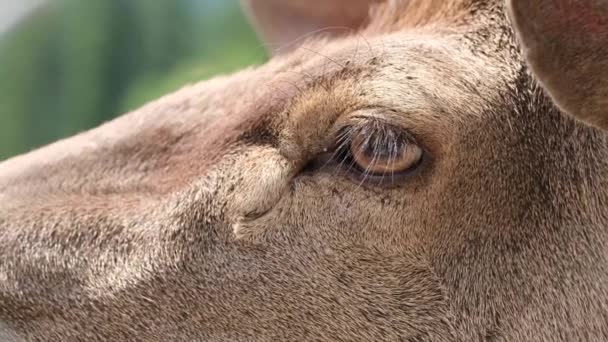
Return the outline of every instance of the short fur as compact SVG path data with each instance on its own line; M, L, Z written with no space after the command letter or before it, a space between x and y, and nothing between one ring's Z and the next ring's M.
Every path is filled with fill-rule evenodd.
M501 0L391 1L379 8L370 4L370 25L343 37L311 36L291 52L280 55L263 66L188 87L93 130L0 164L0 339L11 341L602 341L608 340L608 146L605 132L574 118L588 115L574 110L564 115L538 85L519 50L505 6ZM372 116L410 133L428 153L416 171L388 187L358 179L337 163L312 163L331 149L336 130L346 123Z
M608 0L551 0L539 1L509 0L510 13L530 65L543 85L561 108L587 122L608 130L608 113L606 109L608 102L608 48L606 44L608 40Z

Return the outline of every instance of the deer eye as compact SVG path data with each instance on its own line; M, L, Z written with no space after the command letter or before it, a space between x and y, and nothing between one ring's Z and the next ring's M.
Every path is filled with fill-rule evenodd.
M388 127L372 133L361 130L354 132L350 140L350 157L354 166L365 175L370 176L379 176L400 174L411 170L418 165L423 155L423 150L409 137L393 128Z
M327 165L345 172L350 176L362 181L383 185L387 182L393 184L412 174L422 164L426 154L424 149L418 144L414 138L401 128L378 121L363 120L354 124L342 127L335 136L333 145L307 164L301 172L309 174L324 169Z

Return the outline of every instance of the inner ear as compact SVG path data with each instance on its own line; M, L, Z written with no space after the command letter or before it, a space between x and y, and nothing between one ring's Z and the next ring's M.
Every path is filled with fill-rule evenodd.
M315 34L334 35L342 35L351 33L366 23L372 5L383 0L242 0L243 6L259 35L263 40L268 50L274 54L290 50L297 47L300 38Z
M604 0L508 0L509 15L513 24L524 53L531 69L558 106L566 112L588 123L608 130L608 1Z

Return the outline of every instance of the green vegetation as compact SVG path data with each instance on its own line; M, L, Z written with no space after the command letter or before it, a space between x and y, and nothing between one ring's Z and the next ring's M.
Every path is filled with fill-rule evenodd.
M208 78L214 74L231 72L244 66L263 62L266 57L262 47L239 10L237 1L211 0L56 0L43 8L13 30L0 38L0 160L92 127L189 83Z

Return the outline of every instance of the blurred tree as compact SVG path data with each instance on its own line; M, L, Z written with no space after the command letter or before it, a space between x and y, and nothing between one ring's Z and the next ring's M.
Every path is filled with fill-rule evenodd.
M43 7L27 20L0 39L0 160L97 125L125 111L133 109L152 99L174 90L185 84L207 78L217 73L232 71L246 65L262 62L266 58L263 50L240 12L237 1L201 0L57 0Z

